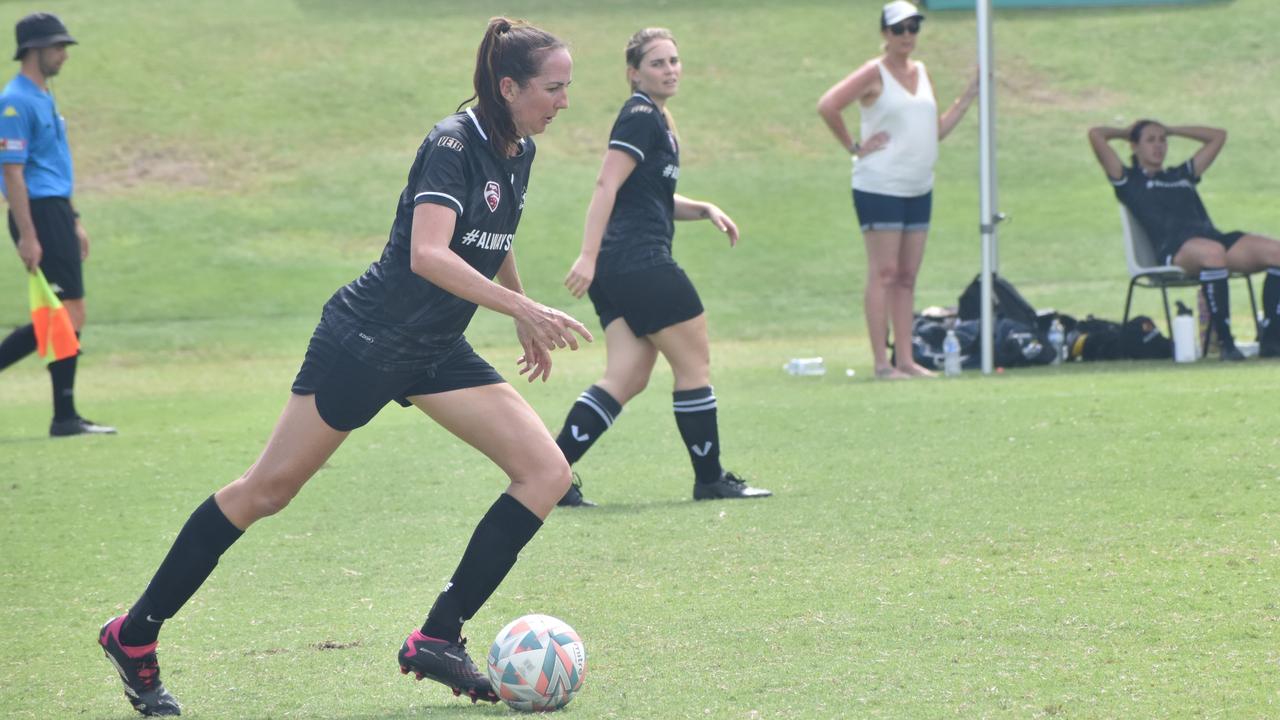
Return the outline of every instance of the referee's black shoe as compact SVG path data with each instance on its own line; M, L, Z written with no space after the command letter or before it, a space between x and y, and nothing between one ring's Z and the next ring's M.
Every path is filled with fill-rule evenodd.
M580 476L574 471L571 486L562 498L558 501L557 505L563 507L597 507L596 503L585 498L582 493L582 482Z
M496 703L499 699L494 691L486 674L481 673L465 649L466 639L448 641L427 636L419 630L414 630L405 641L398 655L401 674L413 673L417 680L430 679L449 687L455 696L465 695L474 703L480 700Z
M77 416L66 420L55 420L50 424L50 437L63 437L87 434L116 434L116 428L99 424L81 417Z
M725 471L718 480L707 483L695 482L693 493L694 500L717 499L746 499L767 497L772 495L771 491L760 488L751 487L731 472Z

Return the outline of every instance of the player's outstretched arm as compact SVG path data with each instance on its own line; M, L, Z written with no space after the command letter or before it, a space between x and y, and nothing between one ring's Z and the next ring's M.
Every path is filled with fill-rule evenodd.
M692 200L677 193L674 197L674 219L680 221L708 219L714 226L728 236L731 247L735 246L739 239L739 231L732 219L717 206L712 203Z
M520 375L527 375L530 382L540 377L545 382L549 377L552 365L550 352L555 346L564 347L564 345L547 345L540 341L536 323L531 323L518 316L513 316L518 340L524 353L517 359ZM505 288L523 296L523 290L517 269L514 251L510 251L496 275L498 280ZM585 327L566 314L554 309L538 305L541 309L548 312L554 317L577 324L579 334L589 341L593 338ZM574 340L571 333L568 340ZM572 344L572 349L576 349L576 344ZM549 341L555 343L554 337Z
M470 302L513 317L530 342L538 348L549 351L559 347L579 348L576 335L591 341L590 332L580 322L564 313L536 302L521 293L490 280L469 265L449 248L457 215L451 207L424 202L415 208L411 236L410 266L412 271L448 292ZM513 259L509 257L504 263L507 272L505 279L519 284Z

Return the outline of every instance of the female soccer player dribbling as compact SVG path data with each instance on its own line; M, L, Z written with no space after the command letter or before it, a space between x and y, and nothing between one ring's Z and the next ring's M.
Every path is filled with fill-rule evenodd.
M675 40L667 29L651 28L635 33L626 47L627 75L633 92L616 119L588 211L581 252L564 283L576 298L588 292L605 330L607 357L604 377L581 394L569 413L557 441L571 465L581 458L621 411L623 405L646 387L660 352L674 371L674 416L695 471L694 499L764 497L771 492L750 486L721 468L715 397L710 384L710 357L705 314L695 288L671 255L675 220L707 219L728 235L731 246L737 244L738 228L715 204L691 200L674 192L679 173L679 143L665 103L678 92L681 68ZM576 485L561 500L561 505L590 505Z
M438 596L422 628L411 633L399 651L400 670L436 680L474 700L498 701L487 679L467 654L460 630L496 588L571 482L568 464L534 411L468 344L462 334L479 304L513 317L523 352L520 373L547 380L553 348L578 348L574 332L589 340L590 332L572 317L524 297L511 248L535 151L531 136L543 132L559 110L566 108L573 61L563 43L550 34L521 22L494 18L478 49L474 83L477 105L437 123L417 152L384 253L360 278L338 290L326 304L287 403L262 455L241 477L216 492L192 514L148 586L129 612L104 625L98 640L123 679L127 698L143 715L179 715L179 705L161 684L155 646L161 623L174 615L207 578L221 556L253 522L282 510L351 432L369 421L388 401L414 406L490 458L509 475L510 485L480 520L448 585Z

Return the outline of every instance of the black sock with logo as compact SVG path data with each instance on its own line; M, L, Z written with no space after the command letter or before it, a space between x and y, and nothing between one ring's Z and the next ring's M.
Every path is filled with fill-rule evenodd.
M203 583L215 568L221 555L244 533L228 520L211 495L189 517L144 593L131 608L120 632L120 643L131 646L141 646L155 642L163 622L177 613Z
M561 431L555 441L570 465L577 462L606 430L610 428L622 410L622 405L608 393L596 385L592 385L582 393L569 411Z
M1210 314L1214 332L1223 346L1234 346L1234 340L1230 324L1230 311L1228 278L1230 274L1226 268L1203 268L1200 273L1199 278Z
M1264 328L1263 337L1271 341L1280 342L1280 267L1269 267L1267 271L1262 292L1262 298L1264 317Z
M36 351L37 343L34 327L31 323L15 329L0 343L0 371Z
M695 481L702 483L717 482L721 477L720 450L718 438L717 406L712 386L673 392L673 406L676 423L690 457L695 473Z
M452 577L433 605L421 629L422 634L435 638L451 641L459 639L463 623L473 617L499 585L514 565L521 550L533 537L542 525L542 520L512 496L503 493L480 520Z

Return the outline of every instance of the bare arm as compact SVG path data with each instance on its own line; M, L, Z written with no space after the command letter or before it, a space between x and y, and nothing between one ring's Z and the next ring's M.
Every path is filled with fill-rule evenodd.
M1195 173L1197 177L1202 175L1213 163L1226 142L1227 132L1223 129L1195 126L1166 127L1167 135L1172 136L1180 136L1199 141L1203 143L1202 147L1194 154L1192 160Z
M24 266L28 271L34 273L39 266L42 256L42 247L38 239L31 212L28 193L23 172L23 164L5 163L3 169L7 200L19 233L17 251Z
M616 201L616 193L637 166L636 160L629 154L620 150L612 149L606 151L600 172L597 178L586 216L581 251L563 282L574 297L581 298L593 281L596 262L604 233Z
M856 154L854 141L851 137L843 117L843 111L850 105L878 91L880 84L880 77L876 62L872 59L826 91L817 103L817 111L824 121L833 135L848 152Z
M963 92L939 118L938 135L939 142L947 137L963 118L979 91L979 78L976 71Z
M425 202L415 207L411 233L410 268L415 273L450 293L470 302L513 317L517 325L517 333L526 349L526 358L559 347L579 348L574 332L588 340L592 339L590 333L581 323L564 313L537 303L519 292L520 285L513 258L509 253L498 273L503 285L491 281L469 265L449 248L457 216L452 208Z
M692 200L677 193L674 197L674 219L679 221L709 219L716 228L728 235L731 247L735 246L739 238L738 228L731 218L713 203Z
M1101 126L1095 126L1088 131L1088 137L1090 144L1097 159L1109 179L1118 181L1124 174L1124 164L1120 157L1110 145L1110 141L1128 137L1129 129Z

